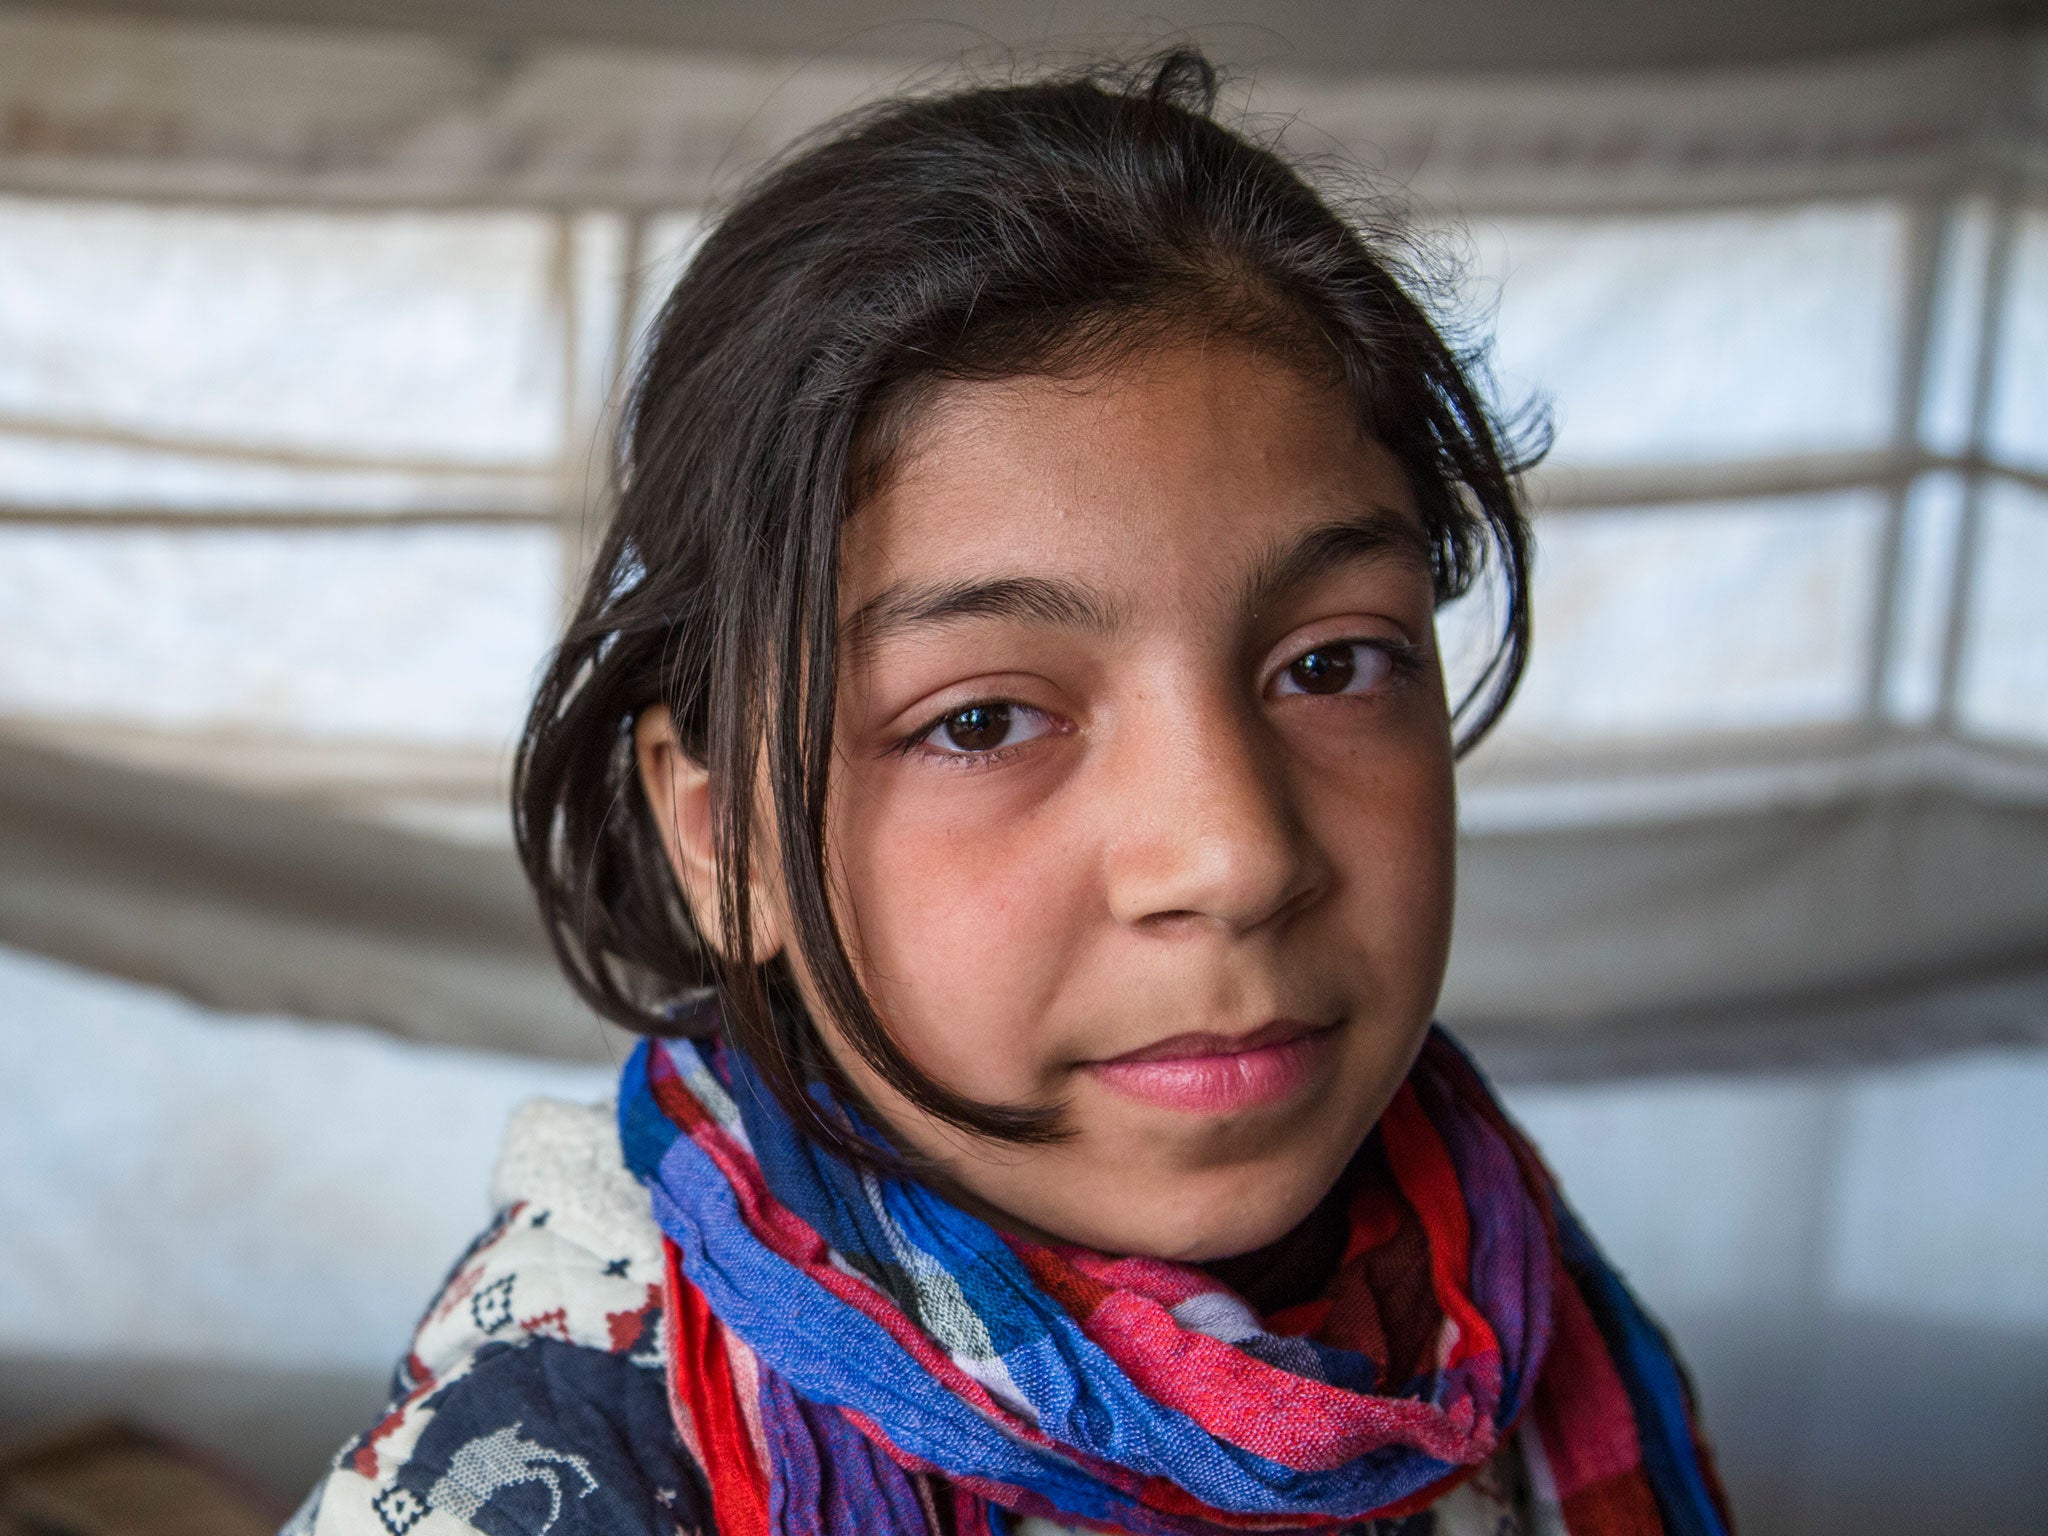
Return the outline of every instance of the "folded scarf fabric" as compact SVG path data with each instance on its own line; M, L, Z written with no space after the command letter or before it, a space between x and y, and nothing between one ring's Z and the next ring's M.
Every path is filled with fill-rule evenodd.
M724 1536L1006 1530L1006 1512L1164 1536L1233 1530L1327 1530L1423 1510L1521 1433L1534 1498L1573 1536L1722 1536L1727 1521L1673 1351L1566 1209L1546 1171L1459 1048L1437 1029L1359 1158L1345 1254L1318 1299L1264 1318L1198 1267L1033 1243L1001 1234L919 1182L858 1169L799 1134L740 1052L681 1040L643 1042L625 1069L619 1108L624 1151L669 1242L670 1391L678 1427L707 1474Z

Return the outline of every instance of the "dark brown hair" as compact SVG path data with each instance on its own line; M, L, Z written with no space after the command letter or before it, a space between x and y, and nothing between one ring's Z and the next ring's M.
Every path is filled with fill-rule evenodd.
M1038 1142L1060 1134L1047 1110L976 1103L928 1079L903 1056L857 981L826 893L824 812L833 725L841 530L891 433L928 390L951 381L1095 368L1176 330L1199 329L1317 359L1408 474L1429 538L1440 605L1490 570L1505 597L1496 646L1453 716L1461 751L1490 728L1519 679L1527 648L1526 527L1515 478L1535 454L1516 455L1460 356L1401 282L1397 225L1334 207L1287 158L1218 122L1216 73L1199 54L1179 50L1134 68L1109 68L884 102L834 124L761 176L720 218L662 309L631 392L617 457L617 509L563 642L547 667L519 749L513 798L518 845L556 949L577 990L603 1015L648 1034L689 1029L705 996L800 1126L834 1147L861 1154L806 1088L820 1079L859 1103L818 1043L781 962L757 965L746 949L758 763L764 763L796 945L846 1040L890 1086L933 1115L984 1136ZM632 726L657 703L670 709L684 749L712 774L722 931L742 938L724 958L703 943L676 886L637 776Z

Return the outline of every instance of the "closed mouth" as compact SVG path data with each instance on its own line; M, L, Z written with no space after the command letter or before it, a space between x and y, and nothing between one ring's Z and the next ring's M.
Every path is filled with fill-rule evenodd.
M1190 1032L1176 1035L1115 1057L1102 1059L1092 1065L1110 1065L1237 1056L1290 1042L1334 1027L1293 1019L1278 1019L1244 1035L1231 1036L1213 1032Z
M1205 1032L1181 1034L1119 1056L1083 1064L1086 1074L1119 1097L1190 1115L1218 1116L1272 1108L1297 1099L1321 1074L1337 1024L1315 1025L1298 1020L1277 1020L1245 1035L1231 1036Z

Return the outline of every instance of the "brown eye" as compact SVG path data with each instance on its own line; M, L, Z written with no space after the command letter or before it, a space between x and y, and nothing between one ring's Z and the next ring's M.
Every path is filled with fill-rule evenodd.
M1358 647L1346 644L1311 651L1298 658L1288 669L1288 678L1300 692L1315 694L1342 693L1351 682L1357 669L1353 653Z
M940 721L938 734L947 745L960 752L980 752L992 750L1004 744L1012 730L1013 714L1011 706L1005 703L975 704L956 711Z
M961 761L978 759L994 762L1002 760L994 754L1005 749L1014 749L1058 730L1057 721L1029 705L997 699L963 705L937 718L904 745L926 756Z
M1386 681L1396 665L1386 649L1378 645L1353 641L1321 646L1296 658L1275 680L1275 690L1282 694L1332 695L1369 693Z

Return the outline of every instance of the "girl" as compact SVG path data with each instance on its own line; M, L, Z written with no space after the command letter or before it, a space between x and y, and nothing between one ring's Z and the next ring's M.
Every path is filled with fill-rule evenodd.
M1432 1027L1452 909L1453 761L1505 707L1526 652L1525 529L1512 459L1463 369L1376 247L1279 158L1216 123L1210 66L1183 52L1148 67L887 103L839 125L760 181L722 220L666 304L632 401L615 523L531 716L516 775L518 842L564 965L595 1007L646 1034L608 1114L543 1103L520 1112L498 1172L499 1214L424 1317L386 1417L347 1449L294 1528L326 1533L892 1533L1317 1531L1719 1533L1726 1525L1678 1364L1456 1045ZM1476 690L1450 707L1432 615L1490 569L1509 616Z

